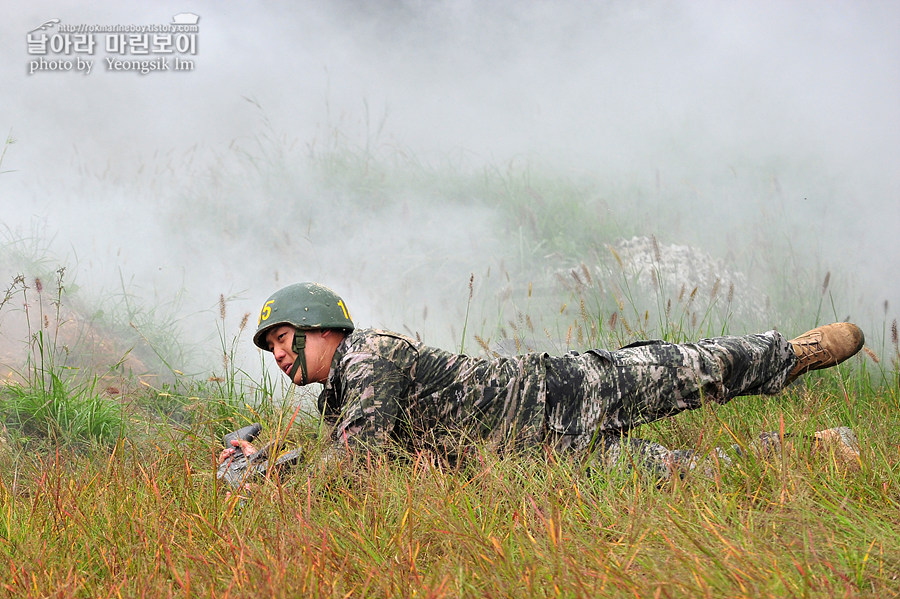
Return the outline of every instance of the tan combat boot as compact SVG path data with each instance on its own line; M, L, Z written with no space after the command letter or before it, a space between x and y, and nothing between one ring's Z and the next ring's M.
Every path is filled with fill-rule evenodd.
M864 343L864 336L860 328L851 323L835 323L816 328L790 341L798 358L797 363L788 376L786 384L792 382L800 375L813 370L831 367L840 363L859 352Z

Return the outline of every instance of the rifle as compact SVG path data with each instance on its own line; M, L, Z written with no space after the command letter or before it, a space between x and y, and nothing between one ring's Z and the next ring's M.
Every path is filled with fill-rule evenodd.
M235 448L235 454L218 466L216 478L224 481L235 490L240 490L245 482L257 475L264 475L271 469L283 466L291 466L298 462L302 454L301 450L297 449L278 455L279 443L271 442L255 453L245 457L241 448L232 445L233 440L245 440L251 442L261 433L261 424L254 423L227 434L223 438L223 442L226 448ZM270 464L270 454L279 456Z

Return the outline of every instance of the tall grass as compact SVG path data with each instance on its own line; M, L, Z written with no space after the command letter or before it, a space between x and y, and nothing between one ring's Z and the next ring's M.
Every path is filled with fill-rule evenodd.
M0 413L14 432L25 438L47 439L67 443L82 443L94 440L103 443L113 442L123 431L126 422L123 404L102 396L97 387L98 375L92 372L83 374L69 364L70 349L60 342L59 331L63 323L62 306L65 289L64 280L65 268L58 268L52 291L45 290L45 284L37 277L30 287L22 275L15 277L0 304L0 310L14 297L19 296L24 307L21 314L25 321L27 330L25 365L16 378L0 388Z
M240 370L232 361L244 326L228 336L226 298L220 300L221 363L204 383L183 380L169 390L147 388L145 402L158 401L165 392L191 416L178 423L161 420L147 435L119 435L110 449L90 446L83 453L49 450L39 454L0 450L0 553L6 562L2 588L12 596L851 597L900 595L900 429L897 389L881 384L876 371L888 362L893 377L897 367L887 358L877 365L871 360L804 377L803 382L776 397L736 400L725 406L711 406L635 430L636 435L710 456L714 446L746 445L761 431L787 426L801 435L839 424L853 425L863 443L858 469L800 442L782 455L747 456L732 467L663 482L631 470L599 470L586 455L497 455L482 447L454 468L441 467L425 455L358 455L353 463L320 464L317 422L310 418L299 423L291 441L307 450L299 470L260 483L241 508L213 477L215 455L222 430L251 420L263 420L268 435L283 429L290 407L253 404L252 391L235 380ZM622 325L579 305L575 317L582 328L581 347L611 339ZM674 334L691 334L676 322L663 322ZM593 284L589 272L579 276L585 286ZM216 401L233 402L220 412ZM633 320L651 326L652 318Z
M617 472L591 476L575 461L479 453L461 469L442 472L424 460L398 461L379 456L363 457L352 472L321 468L311 464L293 477L263 484L239 513L217 488L208 447L201 439L155 450L121 441L111 454L24 459L13 468L7 457L0 478L0 549L8 561L3 587L14 596L37 597L52 591L58 596L230 596L249 593L267 596L432 596L436 597L531 596L754 596L895 596L900 590L900 516L900 477L889 445L872 436L864 451L862 469L852 473L835 465L828 456L787 455L782 459L748 461L715 479L691 477L659 487L648 479Z
M886 308L881 344L870 344L875 360L861 357L827 372L812 374L776 397L740 399L641 427L634 435L711 457L716 446L748 446L760 431L786 429L802 435L837 425L853 426L863 444L856 469L802 441L781 455L745 457L732 467L660 481L634 470L602 470L587 456L538 454L497 456L484 446L452 469L418 453L359 455L353 463L323 463L320 424L312 414L293 427L291 441L306 450L306 459L294 472L260 482L243 508L213 477L223 432L259 420L269 438L283 431L297 401L309 402L311 397L276 393L277 381L251 379L236 360L246 324L227 316L228 298L220 297L218 358L199 376L184 376L161 350L178 332L134 302L123 286L124 315L109 307L104 319L127 324L146 314L137 328L173 376L139 382L122 405L95 393L104 372L74 377L52 326L35 323L27 338L28 364L19 384L0 388L9 439L0 444L0 588L12 597L205 596L424 597L885 597L900 596L900 418L898 334ZM359 147L340 139L308 148L318 182L360 202L363 195L387 204L396 190L429 189L442 201L494 203L502 209L519 260L482 276L497 285L470 285L459 348L473 337L484 352L608 348L650 336L679 341L748 329L735 321L729 289L701 289L662 279L658 255L652 272L631 273L605 245L615 236L643 229L620 212L598 226L593 215L607 208L594 187L539 173L538 169L433 167L397 151L385 159L376 123ZM778 270L772 307L795 305L774 315L797 332L840 314L839 274L822 285L820 275L771 260ZM271 129L266 152L244 156L274 193L291 177L288 143ZM29 306L29 325L56 311L65 298L61 272L54 299L21 276L13 282L0 309L19 296ZM196 223L219 212L211 194L179 206ZM230 189L225 173L206 182ZM641 283L655 276L656 291L648 294ZM88 441L72 452L71 438ZM40 445L23 442L25 437L40 437Z

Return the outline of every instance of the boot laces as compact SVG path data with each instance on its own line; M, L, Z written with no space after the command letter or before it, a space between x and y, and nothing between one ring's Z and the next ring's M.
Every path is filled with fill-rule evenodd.
M798 340L794 346L795 351L798 355L798 363L803 364L820 360L821 359L831 359L831 352L825 348L822 342L823 338L821 336L811 337L808 339Z

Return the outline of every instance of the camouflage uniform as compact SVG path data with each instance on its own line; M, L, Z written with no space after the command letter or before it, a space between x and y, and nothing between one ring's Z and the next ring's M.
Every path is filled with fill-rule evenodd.
M669 464L681 455L657 445L623 436L632 428L712 401L723 404L738 395L778 393L797 359L789 342L777 332L702 340L693 344L673 344L660 341L639 342L615 351L593 350L556 357L544 353L489 359L459 355L424 345L412 338L380 330L358 329L350 332L337 348L318 406L334 429L335 449L378 448L393 441L412 449L428 449L449 456L473 440L489 441L500 449L540 447L544 443L559 451L602 448L613 457L628 443L654 464Z

